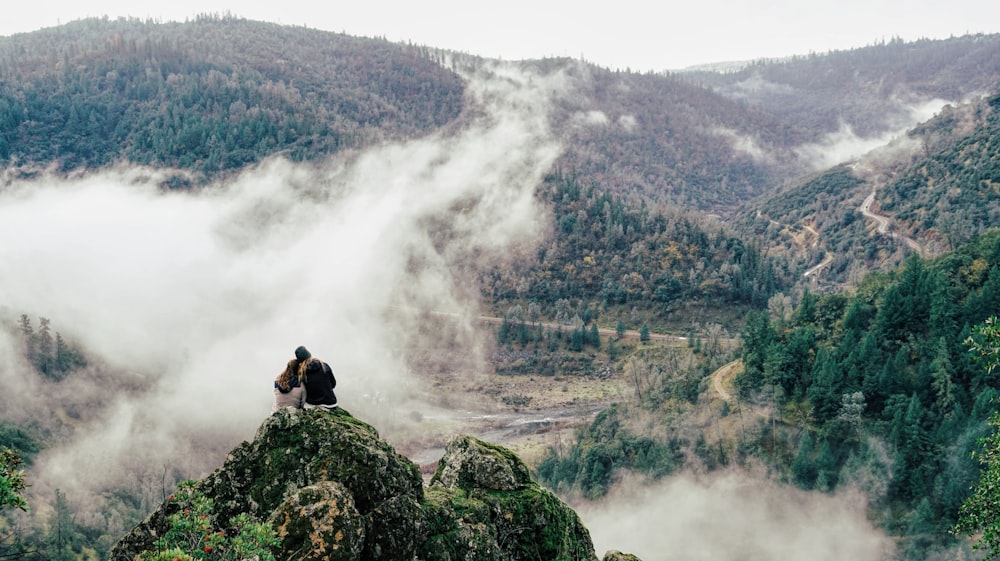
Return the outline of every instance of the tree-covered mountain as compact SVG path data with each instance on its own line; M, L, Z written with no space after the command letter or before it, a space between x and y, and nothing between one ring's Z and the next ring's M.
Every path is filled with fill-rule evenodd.
M805 255L808 262L819 263L826 257L831 262L818 277L823 284L856 283L862 270L898 265L916 247L926 255L935 255L954 248L1000 223L1000 147L997 140L1000 136L1000 96L995 94L960 107L946 107L938 116L920 125L884 148L879 149L852 163L831 168L786 187L772 191L745 205L737 220L786 255ZM874 220L863 216L859 206L872 194L871 210L891 220L887 232L878 232ZM798 236L808 229L812 232L806 237ZM913 240L907 247L903 237Z
M549 485L591 496L602 496L619 470L630 469L658 477L681 468L688 457L707 465L765 463L779 478L804 488L829 491L854 485L867 493L872 516L888 533L900 537L904 557L923 560L956 543L949 532L981 469L971 453L989 430L986 420L995 409L1000 387L992 374L965 351L972 327L1000 312L1000 231L993 230L952 252L930 260L913 256L898 270L868 275L857 289L846 294L803 295L794 309L772 304L769 313L750 312L742 331L742 372L733 378L734 395L714 410L704 379L685 368L661 368L636 403L605 411L564 450L553 449L539 467L540 478ZM719 424L739 416L727 442L715 442ZM653 427L630 421L651 417L665 420ZM696 411L712 411L707 419Z
M425 134L456 118L462 109L464 83L456 74L430 59L425 51L378 40L231 18L205 17L189 23L156 23L133 20L84 20L27 34L0 38L0 162L9 165L55 165L64 170L104 166L123 161L190 170L207 177L253 163L277 152L295 160L313 159L384 140Z
M460 121L466 84L460 74L494 61L423 47L219 16L204 16L185 24L93 19L0 39L0 162L26 167L56 165L62 170L102 166L124 161L194 171L198 182L280 153L296 160L316 159L381 141L424 135ZM566 144L559 165L569 174L588 177L616 193L722 213L803 173L808 163L795 149L835 129L837 121L848 123L860 134L881 131L894 124L871 115L890 115L917 99L959 100L997 86L996 38L989 36L885 45L780 63L761 63L736 74L661 75L609 71L581 61L553 59L520 63L524 69L566 75L567 91L553 102L552 126ZM746 85L762 80L779 88L752 88Z
M969 35L942 40L904 41L898 38L863 48L799 56L786 60L763 60L752 62L736 72L712 72L698 71L680 74L686 79L705 85L726 96L761 108L807 134L809 139L815 140L846 125L861 137L870 137L897 130L908 121L915 106L934 99L958 102L1000 90L1000 34Z

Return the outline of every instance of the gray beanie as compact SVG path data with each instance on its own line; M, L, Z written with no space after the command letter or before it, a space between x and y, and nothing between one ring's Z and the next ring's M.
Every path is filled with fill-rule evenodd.
M301 362L311 358L311 354L304 346L300 346L295 349L294 353L297 360Z

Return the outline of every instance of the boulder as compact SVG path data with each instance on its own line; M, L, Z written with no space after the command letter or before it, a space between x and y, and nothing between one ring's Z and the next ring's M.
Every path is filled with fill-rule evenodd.
M280 543L274 557L282 561L476 561L597 560L589 533L573 510L531 479L529 470L517 456L502 447L467 436L451 439L428 488L424 488L417 466L380 438L376 430L343 410L298 410L286 408L265 419L253 440L236 446L220 469L197 483L195 488L213 501L213 518L219 525L244 512L256 521L266 521L276 530ZM110 561L134 561L142 551L151 549L157 537L163 535L176 504L167 501L115 545L109 557ZM633 557L605 558L609 561L629 561ZM219 530L233 534L233 528L223 527Z
M454 555L433 559L520 560L552 559L597 560L590 535L575 512L552 493L531 480L529 470L518 457L505 448L468 436L460 436L450 441L429 486L438 493L424 503L434 503L433 508L425 508L425 515L433 510L443 510L451 515L439 517L437 535L429 531L427 541L449 543L448 536L459 536L475 538L454 547ZM421 551L426 552L429 548L426 541Z

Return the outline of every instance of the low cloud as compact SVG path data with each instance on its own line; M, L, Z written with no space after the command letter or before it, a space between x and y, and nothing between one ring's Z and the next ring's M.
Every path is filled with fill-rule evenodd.
M734 150L744 153L759 162L771 162L773 159L758 143L756 139L751 136L743 134L736 130L724 127L717 127L711 131L716 135L730 140Z
M576 507L590 532L599 556L608 550L625 551L646 560L675 561L734 559L752 561L798 561L805 559L816 561L878 561L892 557L893 541L873 527L866 517L864 497L857 493L847 492L830 495L787 487L743 473L729 472L709 476L679 475L653 484L633 481L620 485L603 501Z
M472 76L467 93L481 115L458 132L385 145L319 166L273 159L230 180L193 191L167 192L159 187L164 171L125 167L69 179L50 175L0 186L0 311L5 322L24 315L50 318L54 329L92 354L94 365L57 384L40 379L22 361L18 338L0 332L0 404L7 422L46 427L73 437L42 452L30 474L34 496L51 498L52 489L87 497L141 474L158 482L171 476L198 477L220 465L226 451L252 435L270 410L272 381L299 344L331 363L337 375L341 405L389 435L404 425L396 416L419 401L420 389L407 368L406 351L421 334L421 311L451 312L472 342L477 308L476 267L502 261L512 250L537 244L546 220L534 190L561 150L548 128L549 96L564 84L562 76L526 76L511 67L493 67Z
M900 108L888 126L889 130L876 136L862 137L856 134L850 125L841 122L839 130L828 134L818 142L804 145L795 149L795 153L815 170L820 170L858 159L874 150L889 146L894 143L898 147L902 145L899 141L911 128L934 117L949 102L939 99L905 102L897 98L893 100Z
M585 126L589 127L598 126L604 126L609 124L610 120L604 112L596 110L593 110L584 112L580 111L575 113L572 118L572 123L577 126Z

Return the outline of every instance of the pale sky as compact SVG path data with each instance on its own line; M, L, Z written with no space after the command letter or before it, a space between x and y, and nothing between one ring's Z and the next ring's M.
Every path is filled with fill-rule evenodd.
M907 40L1000 32L1000 2L993 0L703 0L654 2L650 0L619 0L602 3L561 0L510 0L488 3L453 0L329 0L286 0L282 1L178 0L156 4L121 0L34 0L6 6L0 19L0 35L31 31L90 16L155 18L164 21L182 21L199 13L232 13L236 16L364 36L377 36L467 52L492 58L515 59L560 56L580 57L603 66L644 71L682 68L693 64L783 56L857 47L897 36Z

